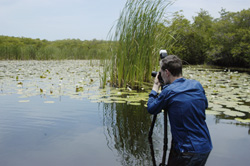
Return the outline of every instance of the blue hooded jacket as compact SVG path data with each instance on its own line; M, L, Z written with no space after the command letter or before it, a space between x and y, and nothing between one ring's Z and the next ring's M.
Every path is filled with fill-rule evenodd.
M197 153L205 153L211 151L212 147L212 144L209 132L205 120L206 119L205 110L208 106L208 102L203 88L199 82L195 80L191 80L183 78L179 78L172 83L164 86L162 92L158 95L153 89L149 95L148 104L147 103L148 112L152 114L156 114L160 113L163 109L168 111L168 114L171 127L172 139L174 147L176 150L182 153L184 152Z

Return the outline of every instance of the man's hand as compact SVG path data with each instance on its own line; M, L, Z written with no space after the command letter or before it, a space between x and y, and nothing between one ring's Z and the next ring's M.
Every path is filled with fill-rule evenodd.
M154 84L152 90L156 91L157 93L159 89L161 84L160 83L159 79L158 78L159 72L158 72L154 80Z

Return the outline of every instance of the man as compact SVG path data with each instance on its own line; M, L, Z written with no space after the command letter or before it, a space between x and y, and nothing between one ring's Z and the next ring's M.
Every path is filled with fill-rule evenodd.
M210 136L205 120L205 110L208 106L208 102L203 88L199 82L195 80L189 80L182 77L182 62L176 55L170 55L161 60L160 64L161 70L155 78L153 87L148 100L148 112L152 114L157 114L164 110L168 111L169 118L171 127L172 139L172 143L168 161L168 166L188 166L186 165L195 166L200 166L205 165L207 159L209 154L212 149L212 145ZM158 96L158 91L161 85L158 77L160 73L164 83L161 93Z

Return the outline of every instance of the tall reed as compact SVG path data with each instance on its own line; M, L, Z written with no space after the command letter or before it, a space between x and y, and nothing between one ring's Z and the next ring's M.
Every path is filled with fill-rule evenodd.
M117 41L116 49L113 54L111 62L110 73L110 80L113 86L120 87L124 87L129 86L135 88L141 87L143 82L147 82L151 80L151 73L154 68L159 65L159 50L167 47L165 42L169 35L165 30L167 28L163 28L163 22L165 14L166 8L172 3L165 0L128 0L126 3L124 8L121 13L116 25L114 26L115 30L114 35L110 37L112 40Z

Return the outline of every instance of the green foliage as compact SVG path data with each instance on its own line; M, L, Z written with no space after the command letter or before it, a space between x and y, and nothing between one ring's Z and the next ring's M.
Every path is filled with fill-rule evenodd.
M126 87L139 88L146 82L151 81L151 72L158 69L159 61L159 49L166 49L168 53L177 55L184 60L184 64L213 64L223 66L233 66L250 68L250 9L239 11L241 12L229 12L224 9L220 11L221 17L216 19L211 17L207 11L201 9L197 16L194 17L192 22L188 20L179 12L174 13L172 20L163 20L165 16L166 7L171 4L164 0L128 0L115 26L115 33L110 37L110 41L95 40L87 41L82 41L78 39L71 39L51 41L36 39L0 36L0 60L38 60L71 59L103 59L104 73L101 82L102 87L104 87L109 76L111 85L119 87Z
M223 8L220 13L221 17L217 19L212 18L207 11L203 10L200 11L197 16L193 17L193 23L191 23L179 12L175 13L173 19L171 20L166 28L173 32L174 30L174 37L176 40L173 46L168 49L170 53L178 55L185 61L189 64L201 64L206 63L218 65L223 66L227 66L250 67L250 9L237 12L227 12Z
M214 24L214 30L213 41L211 44L211 49L208 56L214 64L226 66L250 67L250 9L246 10L242 10L241 12L227 12L222 8L220 19L217 19Z
M0 36L0 60L8 59L9 60L44 60L67 59L103 59L107 58L110 54L109 53L109 49L110 41L100 41L96 40L88 41L82 41L78 39L71 39L52 41L42 40L38 39L22 38L4 36Z
M181 13L177 12L175 13L173 18L170 24L167 28L171 31L176 31L174 38L178 41L176 42L175 42L174 46L169 49L170 53L178 55L178 56L189 64L199 64L203 63L206 59L205 55L208 49L209 49L209 45L211 38L212 17L206 12L206 11L202 10L198 14L198 16L194 17L194 21L191 25L190 21L185 18L184 17Z
M129 86L132 87L140 87L143 82L148 82L151 78L151 73L154 67L159 64L159 57L158 53L161 48L166 48L166 45L163 41L168 37L168 33L164 33L165 29L160 26L166 7L170 4L163 0L149 1L151 0L128 0L125 6L115 27L115 34L111 38L115 41L117 41L115 49L113 53L111 68L110 73L111 78L111 82L114 86L123 87Z
M152 1L146 0L141 1L137 0L128 0L115 27L115 32L111 39L115 41L111 64L106 65L105 71L109 68L112 86L123 87L129 86L135 88L140 87L143 82L149 82L151 78L150 74L152 70L157 70L159 60L158 57L158 51L161 49L166 49L168 53L178 55L184 62L184 64L212 64L226 66L231 66L250 67L250 9L239 12L226 12L223 8L221 12L221 18L217 19L212 18L207 11L201 9L197 16L193 17L193 22L188 21L180 12L174 13L172 20L163 20L166 7L170 4L163 0Z

